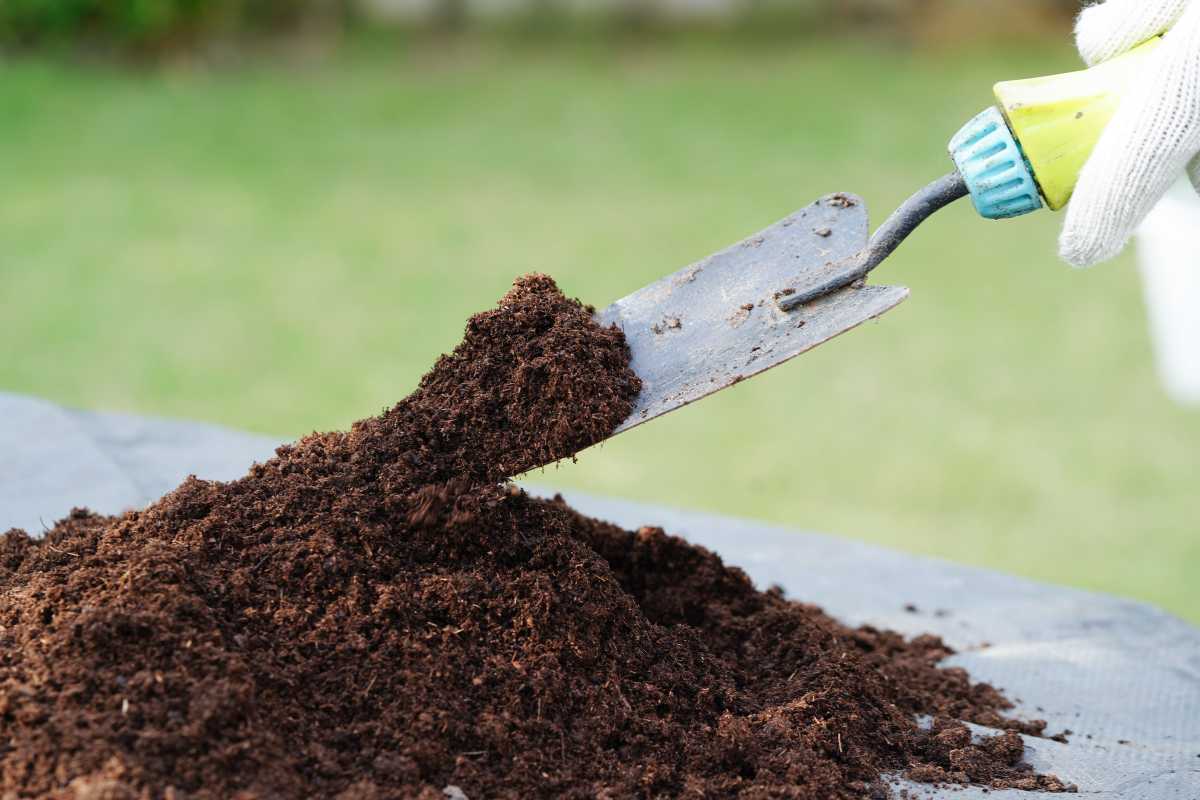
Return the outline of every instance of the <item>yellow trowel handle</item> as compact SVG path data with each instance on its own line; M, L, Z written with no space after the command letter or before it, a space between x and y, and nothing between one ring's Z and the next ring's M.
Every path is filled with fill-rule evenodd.
M1161 38L1157 37L1126 54L1086 70L1046 77L997 83L994 89L997 102L1033 171L1047 205L1053 210L1059 210L1068 203L1083 168L1131 83L1138 75L1151 52L1159 46Z
M951 141L950 149L980 214L991 219L1016 216L1041 208L1041 197L1052 210L1062 209L1071 198L1082 170L1132 82L1137 79L1151 53L1159 46L1162 37L1157 37L1126 54L1086 70L1059 75L998 83L994 90L998 105L975 118Z

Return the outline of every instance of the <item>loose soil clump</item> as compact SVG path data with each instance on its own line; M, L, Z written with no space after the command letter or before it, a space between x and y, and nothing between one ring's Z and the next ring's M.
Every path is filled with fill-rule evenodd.
M344 433L311 434L229 484L191 479L145 510L109 519L78 510L38 541L15 529L0 537L0 798L131 798L528 798L852 798L886 796L885 772L931 782L1065 790L1061 781L1023 769L1021 733L1041 734L1044 724L1005 718L1010 705L997 690L936 664L951 652L939 639L842 626L816 608L755 589L745 575L713 554L651 527L632 533L579 515L561 502L534 499L505 480L601 441L629 415L640 387L620 330L599 327L588 308L563 297L549 277L521 278L495 309L471 318L462 345L439 361L410 397ZM975 741L963 719L1007 731Z

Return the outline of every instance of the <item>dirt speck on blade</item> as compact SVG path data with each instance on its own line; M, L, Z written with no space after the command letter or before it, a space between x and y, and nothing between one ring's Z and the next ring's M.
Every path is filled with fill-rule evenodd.
M754 310L755 306L751 303L747 303L740 306L735 310L728 320L729 325L734 328L739 327L747 321Z
M693 283L704 269L704 265L698 265L691 268L691 269L676 276L673 281L673 285L677 288L685 285L689 283Z
M853 207L857 205L857 201L853 198L843 193L837 193L830 196L827 201L830 206L837 208L844 209Z
M961 720L1037 735L1044 725L1005 717L1010 705L998 691L937 663L951 652L939 639L843 626L816 608L756 589L742 572L655 527L631 532L579 515L562 502L533 499L505 479L602 440L630 414L639 387L621 331L596 325L588 308L563 297L548 277L523 277L495 308L469 320L463 344L437 362L410 397L343 432L307 436L232 483L189 480L146 510L111 519L76 510L39 541L16 529L0 536L0 791L4 798L337 798L341 800L492 798L820 797L834 800L887 795L883 774L904 772L919 780L1055 790L1069 788L1020 766L1024 747L1015 732L973 742ZM938 720L930 732L915 724L916 714Z
M680 330L683 326L682 318L676 317L665 317L662 321L652 326L652 331L657 335L662 335L667 332L673 330Z

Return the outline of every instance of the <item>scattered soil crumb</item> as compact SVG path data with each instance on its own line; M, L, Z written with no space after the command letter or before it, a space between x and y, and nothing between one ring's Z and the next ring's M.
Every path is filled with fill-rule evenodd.
M410 397L343 432L311 434L231 483L189 480L145 510L107 518L78 509L38 540L17 529L0 535L0 798L336 798L342 800L569 798L760 797L835 800L888 797L882 776L899 772L930 782L1066 791L1072 788L1023 768L1021 732L1039 736L1045 725L1005 717L1012 705L994 688L938 663L953 652L938 638L843 626L814 606L787 600L779 588L764 592L714 554L650 526L631 532L582 516L561 501L534 499L506 479L602 440L629 415L639 390L621 331L596 325L589 308L564 297L546 275L521 278L495 308L471 318L459 348L439 359ZM975 743L961 719L1006 732ZM918 715L935 719L931 731L917 724Z
M832 230L827 227L822 227L814 229L814 234L818 236L824 238L829 238L832 234Z

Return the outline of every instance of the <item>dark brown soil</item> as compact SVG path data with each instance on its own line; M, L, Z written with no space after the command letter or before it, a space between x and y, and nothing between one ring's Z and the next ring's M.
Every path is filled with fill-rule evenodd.
M522 278L495 310L473 317L460 347L440 360L412 396L348 432L308 436L233 483L190 480L144 511L106 519L79 510L37 542L17 530L0 537L0 797L123 798L542 798L847 798L884 795L881 774L901 771L924 781L1062 790L1061 782L1020 769L1022 740L1012 731L975 744L961 719L1038 734L1043 723L1017 723L1001 716L1010 706L997 691L936 663L950 652L938 639L843 627L817 609L756 588L710 553L652 528L631 533L578 515L562 503L534 500L504 481L507 477L566 456L607 436L629 413L639 388L621 333L595 326L588 309L562 297L549 277ZM916 714L938 718L930 732L916 725Z

